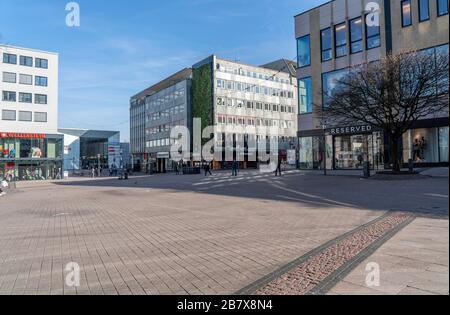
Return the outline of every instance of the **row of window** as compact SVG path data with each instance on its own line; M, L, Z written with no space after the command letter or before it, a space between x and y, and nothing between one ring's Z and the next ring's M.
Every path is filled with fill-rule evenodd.
M155 107L164 106L164 104L170 103L185 97L185 93L186 93L184 86L183 88L171 89L170 88L171 91L168 89L161 91L158 93L154 95L146 97L145 104L146 102L146 109L149 110Z
M239 99L230 98L218 97L216 102L217 106L224 106L241 108L245 108L253 110L261 110L277 112L288 113L294 113L294 108L291 106L273 104L258 102L241 100Z
M294 93L290 91L286 91L278 89L267 87L257 85L238 82L221 80L222 79L217 79L217 87L220 89L232 91L251 93L258 94L263 94L267 96L272 96L292 99L294 97Z
M290 84L290 82L288 79L280 78L276 76L272 76L251 71L247 70L247 71L241 68L227 68L218 64L217 65L217 70L226 73L237 75L246 76L252 78L277 82L284 84Z
M17 102L17 92L9 91L2 91L2 100L6 102ZM33 103L33 94L31 93L24 93L20 92L18 93L19 97L18 101L22 103ZM47 103L47 95L41 94L34 94L34 103L37 104L46 105Z
M292 121L278 120L267 119L253 118L249 118L234 116L228 116L218 115L216 119L216 123L224 125L225 124L231 125L254 126L275 127L279 127L282 129L291 129L294 125Z
M412 11L412 5L411 0L401 0L402 24L403 27L411 26L413 22ZM430 5L429 0L419 0L418 6L419 12L418 17L419 15L419 22L429 21L430 17ZM442 16L448 14L448 0L436 0L437 6L437 16Z
M148 148L152 148L168 146L175 144L176 139L164 138L166 139L161 139L149 141L147 141L146 146Z
M17 112L14 110L2 110L2 120L7 121L18 121L16 120L23 122L32 122L33 120L33 112L29 111L19 111L17 116ZM47 122L47 113L43 112L34 112L34 122Z
M300 79L298 81L299 107L299 114L305 114L313 112L312 89L312 81L310 76L306 78ZM329 102L329 99L332 94L332 92L341 78L343 78L350 70L346 68L322 74L322 83L323 103L325 108ZM440 46L434 47L420 51L420 53L434 55L434 56L442 54L447 55L449 54L449 44ZM444 91L440 90L436 87L435 91L432 93L441 94L448 93L448 89ZM448 77L446 81L448 82Z
M363 25L365 25L366 45L366 49L368 50L379 47L381 45L380 26L369 26L363 17L359 17L349 21L321 30L321 60L324 62L332 59L334 54L335 58L346 56L349 51L353 54L363 51ZM303 67L310 66L311 62L310 34L297 39L298 59L298 67Z
M17 83L17 74L15 73L7 72L3 72L2 75L2 81L6 83ZM32 85L33 83L33 75L19 74L19 84L28 85ZM48 86L48 78L43 76L35 76L34 84L37 86L41 86L46 87Z
M177 105L168 109L154 113L147 115L146 122L152 121L156 121L162 119L171 117L185 112L185 106L181 105Z
M17 65L18 57L17 59L18 56L14 54L4 53L3 54L3 63ZM25 56L19 56L19 64L22 66L33 67L33 57ZM47 59L39 58L34 58L34 64L35 68L48 69L48 61Z
M146 134L148 135L152 135L164 132L169 132L174 128L178 126L185 126L185 120L181 120L179 121L173 122L169 124L161 125L146 129Z

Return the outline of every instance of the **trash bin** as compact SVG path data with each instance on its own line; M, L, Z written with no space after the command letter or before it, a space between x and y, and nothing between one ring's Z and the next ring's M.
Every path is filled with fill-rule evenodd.
M363 167L364 177L366 178L370 178L371 175L370 164L368 161L366 161L363 163Z

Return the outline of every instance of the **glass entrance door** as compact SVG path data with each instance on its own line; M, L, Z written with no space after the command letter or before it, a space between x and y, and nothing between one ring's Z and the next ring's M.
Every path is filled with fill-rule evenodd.
M373 169L377 163L377 167L380 167L382 163L381 155L382 149L381 150L382 141L380 141L378 134L374 133L375 134L353 135L336 136L334 139L334 161L335 169L362 169L365 161L369 162L372 169Z

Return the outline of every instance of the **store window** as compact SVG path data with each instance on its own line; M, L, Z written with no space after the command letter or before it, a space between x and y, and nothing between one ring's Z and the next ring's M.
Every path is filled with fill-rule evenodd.
M304 170L313 169L313 138L311 137L304 137L299 139L299 163L300 169L306 169Z
M440 141L439 128L430 128L428 129L416 129L410 130L403 135L403 157L405 164L410 159L417 163L440 163L439 153L440 147Z
M347 135L334 137L335 158L335 169L362 169L364 162L369 161L371 168L375 167L376 161L380 160L382 150L379 149L381 145L381 141L378 141L377 134Z
M306 35L297 39L297 45L298 67L302 67L309 66L311 62L310 45L310 35Z
M440 162L447 163L449 162L449 127L441 127L443 128L439 128L439 152Z

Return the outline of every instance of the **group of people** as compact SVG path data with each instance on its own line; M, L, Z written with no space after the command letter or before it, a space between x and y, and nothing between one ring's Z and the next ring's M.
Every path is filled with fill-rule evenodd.
M234 177L238 176L240 165L238 161L234 160L231 165L232 175ZM277 163L277 166L275 172L275 176L282 176L282 161L280 158ZM204 166L205 177L209 175L212 175L211 168L211 163L205 161Z

